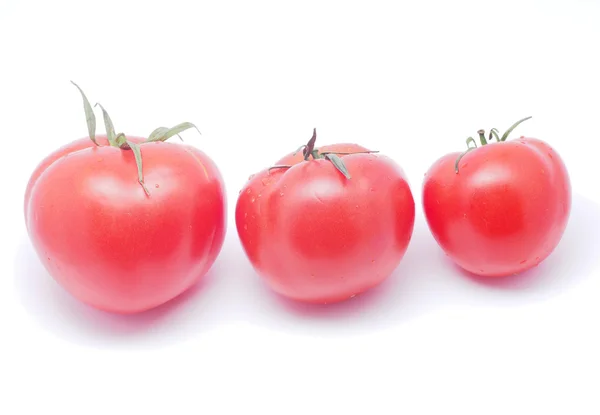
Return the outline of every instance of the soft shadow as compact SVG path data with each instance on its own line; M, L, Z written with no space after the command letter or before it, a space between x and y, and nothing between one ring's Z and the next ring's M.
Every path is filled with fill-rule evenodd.
M262 287L254 295L260 297L262 308L260 315L249 315L259 320L252 323L266 324L271 328L284 329L296 332L304 330L313 335L347 335L352 334L361 335L368 331L383 329L419 318L434 310L439 300L427 293L437 291L436 282L442 276L437 276L435 270L438 254L430 254L424 259L423 252L435 252L435 242L431 237L422 218L418 216L411 242L405 256L390 277L377 286L353 298L333 304L310 304L288 299L271 291L249 266L247 270L249 278ZM431 280L426 274L432 275Z
M592 275L594 271L600 264L600 256L597 251L600 246L600 206L593 201L583 196L575 194L573 198L572 209L569 222L561 241L552 254L536 267L516 275L492 278L487 278L470 273L455 265L457 270L471 281L489 288L516 292L556 295L574 287Z
M246 277L259 287L253 289L255 303L260 305L243 317L252 323L278 330L315 336L363 335L369 332L388 329L457 307L472 306L484 308L515 305L542 301L551 296L562 295L591 276L600 264L597 248L600 244L600 207L592 201L579 195L574 195L572 215L562 240L552 255L534 269L516 276L492 279L472 276L461 278L466 272L456 266L446 257L433 238L421 214L417 215L413 236L406 255L394 273L380 285L354 298L338 303L326 305L307 304L286 299L272 292L250 267L244 267Z
M212 268L199 283L172 300L160 306L142 313L127 315L115 314L98 310L77 300L62 288L46 271L28 241L23 241L19 247L15 265L15 287L21 303L24 308L40 326L59 337L79 344L84 343L90 346L101 347L110 344L138 345L152 338L152 348L161 343L165 345L173 341L182 341L182 336L198 332L197 327L192 330L183 330L182 321L192 308L202 308L203 300L209 293L213 284L216 264Z

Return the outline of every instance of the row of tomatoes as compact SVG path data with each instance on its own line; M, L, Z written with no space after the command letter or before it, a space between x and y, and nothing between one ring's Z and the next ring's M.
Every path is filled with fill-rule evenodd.
M83 302L104 310L122 313L142 312L171 300L196 283L208 271L221 251L226 231L226 196L219 168L204 152L185 144L166 141L193 125L187 122L171 128L159 127L147 139L116 134L108 113L102 108L106 135L96 136L96 115L81 89L89 135L56 150L41 162L31 176L25 195L25 214L27 229L36 251L48 272L68 291ZM307 144L251 177L238 196L235 213L237 231L244 250L255 270L275 292L298 301L328 303L343 301L374 287L390 276L404 256L412 236L415 217L415 201L403 170L391 158L355 144L336 144L317 148L315 131ZM559 155L545 142L532 138L506 139L517 123L501 136L494 128L486 139L483 130L478 132L480 145L470 137L466 151L448 154L436 161L426 174L423 185L422 206L433 237L449 257L466 271L491 278L522 272L540 263L553 251L564 233L571 207L571 191L568 173ZM430 253L422 252L424 262Z

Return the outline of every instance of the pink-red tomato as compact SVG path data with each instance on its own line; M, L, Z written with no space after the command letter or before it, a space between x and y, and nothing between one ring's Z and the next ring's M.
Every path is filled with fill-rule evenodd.
M390 159L382 155L361 153L340 156L352 178L348 179L328 160L320 159L305 161L290 154L277 163L292 165L288 168L266 169L253 176L242 189L236 205L236 226L244 251L257 272L273 290L288 298L311 303L332 303L348 299L377 285L391 275L404 255L412 235L415 212L415 202L402 169ZM319 151L365 151L364 147L344 145L321 147Z
M461 158L456 172L455 163L460 153L449 154L436 161L426 174L423 186L422 202L427 222L434 237L445 253L458 265L471 273L483 276L496 277L520 273L537 265L551 254L561 239L566 227L571 207L571 190L569 177L564 164L557 152L546 143L538 139L521 137L515 140L490 143L468 152Z
M98 147L88 138L77 140L51 154L41 162L31 176L25 195L25 213L27 228L34 247L44 266L56 281L79 300L103 310L121 313L130 313L144 311L169 301L199 281L215 261L224 241L226 221L226 199L223 182L218 168L206 154L192 146L161 141L141 144L144 180L150 194L146 194L138 182L137 168L133 152L108 145L106 136L98 136ZM143 138L129 137L132 142L141 143Z

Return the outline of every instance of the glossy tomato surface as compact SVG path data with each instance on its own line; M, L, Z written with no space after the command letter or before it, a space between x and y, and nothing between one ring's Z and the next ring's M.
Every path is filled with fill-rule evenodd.
M177 143L159 142L141 144L144 179L150 195L146 194L138 182L137 169L133 152L107 145L106 137L98 137L99 148L88 139L78 140L48 156L32 174L25 196L25 212L28 231L36 251L45 267L55 280L78 299L95 307L112 312L129 313L144 311L166 302L180 294L198 281L213 264L222 246L225 234L226 202L224 187L220 173L209 157L198 149ZM129 138L140 143L142 138Z
M236 226L243 247L254 268L273 290L289 298L312 303L332 303L348 299L377 285L390 276L403 257L412 235L416 205L402 169L387 157L373 154L353 154L342 157L351 176L349 180L326 159L293 162L285 158L280 163L294 164L291 168L264 170L252 177L241 191L236 207Z
M427 173L424 181L422 201L427 222L435 239L448 256L462 268L477 275L494 277L519 273L537 265L551 254L558 244L566 228L571 208L571 190L569 177L565 166L558 153L545 142L532 138L521 138L515 140L493 143L480 147L465 154L458 164L458 174L455 170L455 163L460 153L448 154L437 161Z

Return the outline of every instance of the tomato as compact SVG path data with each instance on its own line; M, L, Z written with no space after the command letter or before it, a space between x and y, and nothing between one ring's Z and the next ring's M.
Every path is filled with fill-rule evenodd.
M365 147L343 144L326 147L331 151L339 151L338 157L328 160L324 148L314 150L310 143L304 153L314 158L307 160L290 154L277 163L283 167L264 169L249 180L241 191L236 204L236 227L245 253L256 271L275 292L292 299L312 303L333 303L348 299L377 285L390 276L402 259L412 236L415 213L415 203L403 170L389 158L382 155L366 152ZM342 150L356 150L352 155Z
M25 193L25 213L28 232L34 248L47 271L58 283L79 300L102 310L120 313L133 313L153 308L174 298L199 281L213 264L224 242L226 219L226 200L223 181L218 168L206 154L191 146L159 140L151 142L139 137L128 138L118 146L112 145L124 138L115 138L112 132L110 141L106 135L95 138L97 145L89 138L77 140L59 149L43 160L32 174ZM140 161L133 149L137 145Z
M483 131L478 131L483 145L476 148L472 147L465 153L453 153L445 155L435 162L426 174L423 185L422 202L427 223L435 239L443 251L457 264L468 272L485 277L498 277L520 273L536 266L550 255L559 243L566 228L571 208L571 188L568 172L558 153L544 141L527 137L506 141L507 134L522 121L512 126L500 139L495 129L487 142ZM496 142L491 141L493 136L497 138Z

